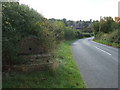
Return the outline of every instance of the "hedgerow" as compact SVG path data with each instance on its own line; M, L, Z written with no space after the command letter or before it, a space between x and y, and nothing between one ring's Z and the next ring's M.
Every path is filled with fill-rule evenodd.
M4 3L6 2L2 3L2 14L3 18L2 23L2 44L3 51L2 49L3 57L3 64L10 64L10 63L14 64L15 61L20 59L20 60L22 59L18 56L17 55L19 51L19 45L21 40L25 37L33 36L39 39L41 43L41 48L45 48L44 49L43 53L49 53L53 51L55 46L56 46L56 39L54 25L49 22L49 21L36 11L29 7L25 5L20 5L19 3L11 2ZM58 32L57 34L59 34Z
M36 11L28 6L23 4L20 5L19 2L3 2L2 5L2 18L3 16L2 25L2 47L3 65L20 64L25 60L19 55L19 54L21 50L20 44L22 47L24 47L24 45L21 45L22 40L23 41L27 41L23 39L27 38L27 36L29 41L31 36L33 38L32 42L33 41L37 44L38 44L39 48L38 50L42 50L40 54L49 53L55 52L54 51L59 43L65 39L74 39L79 37L80 33L80 32L68 27L65 27L65 24L61 21L56 21L52 22L44 17ZM39 43L37 43L36 42L39 40ZM35 38L38 40L34 40ZM32 53L30 54L34 54L36 53ZM30 47L29 49L31 49Z

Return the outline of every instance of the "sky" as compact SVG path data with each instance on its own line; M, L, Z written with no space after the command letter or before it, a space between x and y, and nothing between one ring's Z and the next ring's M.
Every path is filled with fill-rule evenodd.
M106 16L110 16L114 18L116 16L118 16L118 3L120 0L19 0L20 4L25 4L32 8L36 10L46 18L50 18L61 19L66 18L68 20L73 20L75 21L80 20L84 20L86 21L91 19L94 20L99 20L101 15L102 17Z

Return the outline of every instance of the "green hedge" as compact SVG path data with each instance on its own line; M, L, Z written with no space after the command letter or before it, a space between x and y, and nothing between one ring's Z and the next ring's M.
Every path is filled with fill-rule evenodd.
M79 30L73 29L71 27L67 27L65 28L65 32L64 36L66 40L72 40L77 38L81 38L81 36L79 35L81 35Z
M21 42L24 38L32 36L33 37L37 38L38 41L39 39L41 44L40 46L41 50L45 50L41 53L52 53L58 44L65 39L70 39L80 38L80 32L69 27L65 27L64 23L60 21L56 21L52 22L49 20L43 17L43 16L33 9L28 7L28 6L21 4L21 5L17 2L3 2L2 5L2 10L3 8L2 14L3 18L2 23L2 42L3 46L2 44L3 65L10 64L21 64L24 60L21 56L17 56L20 50L19 44L20 46ZM24 47L23 44L22 46Z
M56 26L50 22L40 14L31 8L25 5L20 5L19 3L11 2L4 2L3 4L2 2L2 7L3 11L2 12L3 16L2 27L2 44L3 52L2 50L3 56L3 64L15 64L13 63L17 61L15 60L21 60L21 57L17 56L17 54L19 50L19 45L21 40L25 37L33 36L39 39L40 40L42 45L41 48L45 48L48 49L43 52L44 53L49 53L53 51L54 51L56 45L56 41L59 40L61 40L63 33L57 33L58 31L56 30L61 30L61 28L59 24L58 23L58 27L56 23ZM56 37L55 33L56 34L58 35ZM55 39L58 38L60 39ZM58 29L56 29L57 27Z

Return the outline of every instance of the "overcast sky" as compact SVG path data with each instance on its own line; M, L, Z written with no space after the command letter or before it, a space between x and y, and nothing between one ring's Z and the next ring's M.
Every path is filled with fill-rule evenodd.
M19 0L21 4L22 3L25 4L33 8L43 15L44 17L49 18L61 19L66 18L68 20L75 20L73 21L80 20L88 20L92 19L95 20L99 20L100 18L100 16L111 16L113 17L118 16L118 1L120 1L120 0Z

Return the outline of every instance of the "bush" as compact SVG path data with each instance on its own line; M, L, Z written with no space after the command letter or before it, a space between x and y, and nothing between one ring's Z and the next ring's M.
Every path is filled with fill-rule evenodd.
M112 32L115 28L119 28L116 26L118 26L115 22L115 20L114 22L112 17L105 17L101 19L100 22L94 22L93 25L93 31L95 35L96 35L101 32L105 33L109 33Z
M53 22L54 29L53 27L54 30L55 38L55 39L57 43L59 43L64 40L64 34L65 26L63 22L59 21L57 21ZM51 23L52 23L52 22L51 21Z
M95 35L96 36L99 31L99 22L94 22L92 26L93 27L93 31Z
M95 37L95 39L100 39L102 36L103 35L105 34L103 32L99 32Z
M120 35L118 34L119 32L119 30L117 29L115 30L108 35L107 38L108 36L108 41L113 42L111 43L116 43L120 44Z
M102 32L98 34L97 35L95 39L98 40L105 42L113 43L120 44L120 37L118 33L119 33L119 29L116 29L111 32L109 33L104 33Z
M79 32L69 27L66 27L65 30L65 38L66 40L70 40L74 39L78 37Z
M3 12L2 31L2 46L3 60L3 64L13 64L18 61L15 60L21 60L20 57L17 56L17 54L19 51L19 45L21 40L25 37L33 36L37 38L41 41L41 48L46 48L46 50L42 53L49 53L53 51L56 44L55 41L54 26L46 19L41 15L34 10L25 5L19 5L19 3L11 2L6 2L2 3Z
M83 37L90 37L94 35L91 33L83 33L83 35L82 33Z

